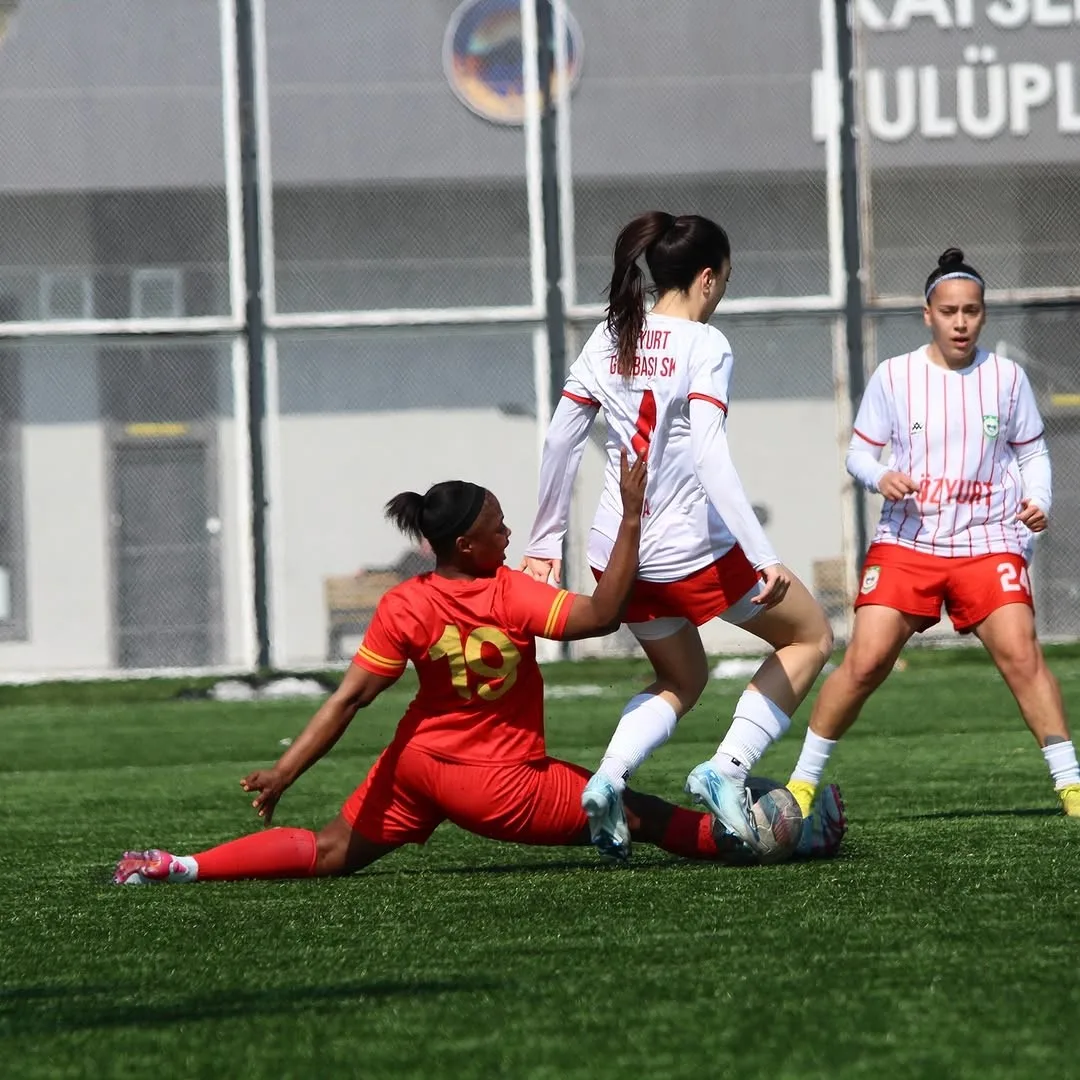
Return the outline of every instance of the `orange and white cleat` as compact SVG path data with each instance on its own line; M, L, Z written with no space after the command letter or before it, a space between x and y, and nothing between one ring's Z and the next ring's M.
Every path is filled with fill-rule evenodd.
M189 860L180 858L160 849L151 849L144 851L126 851L116 866L113 878L114 884L129 885L140 885L158 882L187 882L195 880L196 874L194 867L188 865Z

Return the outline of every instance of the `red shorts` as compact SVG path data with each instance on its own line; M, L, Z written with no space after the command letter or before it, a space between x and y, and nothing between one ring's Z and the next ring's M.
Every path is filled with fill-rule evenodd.
M573 845L587 837L587 819L581 807L581 796L590 773L579 766L549 757L510 765L468 764L441 759L417 748L390 746L383 752L361 785L344 804L341 813L354 829L371 842L383 844L424 843L445 819L466 830L491 839L537 845Z
M860 587L854 607L879 605L928 620L926 629L939 620L944 605L956 630L962 633L971 630L995 610L1007 604L1022 603L1034 607L1026 563L1022 556L1008 553L961 557L939 556L918 552L897 544L872 544L864 561Z
M660 618L682 617L699 626L721 615L756 587L760 579L757 571L748 560L740 547L736 545L713 563L677 581L659 582L636 580L623 619L627 623L643 623ZM598 581L603 573L593 568L593 573Z

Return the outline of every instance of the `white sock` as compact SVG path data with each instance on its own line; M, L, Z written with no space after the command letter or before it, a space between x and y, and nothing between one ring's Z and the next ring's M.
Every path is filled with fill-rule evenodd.
M198 867L196 859L192 856L174 856L170 865L168 881L175 883L188 883L196 881L198 876Z
M759 692L749 689L744 691L736 705L732 722L725 737L711 760L714 765L727 774L744 779L771 744L781 738L790 726L790 719L776 704Z
M801 753L790 779L807 782L816 787L820 781L829 758L838 741L820 737L808 728Z
M1056 791L1072 784L1080 783L1080 766L1078 766L1077 754L1072 741L1064 741L1047 745L1042 748L1043 755L1051 774Z
M675 730L678 718L675 710L662 696L643 693L635 696L628 702L597 771L609 779L620 793L624 790L627 781L653 751L667 741Z

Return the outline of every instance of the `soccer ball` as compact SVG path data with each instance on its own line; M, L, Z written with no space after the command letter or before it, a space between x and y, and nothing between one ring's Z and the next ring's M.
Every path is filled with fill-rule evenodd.
M752 810L758 829L763 848L761 852L751 852L744 843L714 822L714 837L718 845L722 861L739 865L779 863L791 857L797 846L802 832L803 818L797 802L789 790L779 782L761 777L749 777L746 785L753 800Z

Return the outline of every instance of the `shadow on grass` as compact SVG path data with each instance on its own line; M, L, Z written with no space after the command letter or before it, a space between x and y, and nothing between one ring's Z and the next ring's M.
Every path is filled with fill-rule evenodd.
M314 987L273 987L257 991L236 989L169 1000L159 987L136 985L8 988L0 990L0 1037L53 1034L106 1028L159 1026L207 1020L298 1014L389 998L420 998L452 993L474 993L504 989L501 983L480 979L377 981ZM116 1000L120 998L152 998L156 996L166 999L157 1001Z
M942 820L965 819L995 817L1050 817L1061 816L1061 810L1044 806L1043 808L1024 808L977 810L961 810L934 812L922 814L902 815L902 820Z
M737 862L727 863L718 860L692 859L662 854L642 857L635 854L630 864L619 864L598 858L540 863L504 864L461 866L405 867L396 869L389 865L360 871L352 876L352 880L361 880L366 877L440 875L457 876L519 874L539 874L551 871L561 872L585 869L599 872L670 871L685 873L709 873L751 870L777 870L786 865L806 865L812 862L832 862L841 861L848 857L847 853L842 852L836 856L823 860L793 859L771 866Z
M341 881L360 882L366 879L436 876L466 877L516 875L537 875L585 870L600 873L654 872L709 873L724 871L774 868L758 864L717 860L682 858L659 851L645 856L635 854L631 863L622 864L595 856L544 862L501 864L395 866L392 861L381 861L351 874L319 878L296 879L296 884ZM198 888L228 888L241 884L248 887L278 888L286 879L246 879L239 881L217 881L198 884ZM784 861L776 866L843 861L851 856L843 851L824 860L797 858ZM170 886L153 884L147 887L156 893ZM95 873L92 883L102 885L108 883Z

